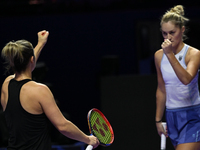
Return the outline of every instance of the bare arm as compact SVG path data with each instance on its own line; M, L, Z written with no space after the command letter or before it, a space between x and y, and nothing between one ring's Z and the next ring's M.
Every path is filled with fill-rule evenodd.
M155 64L157 72L157 80L158 84L156 94L156 113L155 120L158 121L162 120L165 109L166 99L166 97L165 84L161 73L160 66L161 61L163 53L162 50L160 50L155 53ZM160 136L162 132L163 133L166 135L166 133L163 128L161 122L157 123L156 124L158 133Z
M65 118L60 111L56 104L53 96L51 92L46 86L42 85L41 84L37 91L40 91L41 94L38 96L40 105L41 105L44 112L49 119L56 128L64 135L72 139L86 143L95 146L93 147L97 147L99 143L99 142L96 137L92 136L88 136L82 132L79 128L70 121Z
M8 92L7 88L8 90L8 85L11 79L12 79L16 76L13 75L9 75L11 76L8 76L5 80L2 85L1 92L1 102L0 100L3 110L4 111L5 111L7 103L8 97Z
M45 45L48 39L49 33L48 31L44 30L39 32L38 32L37 36L38 34L38 42L35 48L34 49L35 59L37 63L37 61L40 55L41 51Z
M178 61L175 56L171 49L171 43L168 39L167 42L162 44L162 47L171 65L177 76L182 83L186 85L190 83L195 76L200 66L200 54L199 50L198 50L194 48L190 47L186 56L186 59L187 69L185 70Z

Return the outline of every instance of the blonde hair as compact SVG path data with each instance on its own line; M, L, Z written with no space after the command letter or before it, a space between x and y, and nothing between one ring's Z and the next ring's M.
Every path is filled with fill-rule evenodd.
M185 27L186 23L190 20L188 18L184 17L185 13L184 15L184 7L182 5L178 5L172 8L163 15L161 20L160 25L162 26L163 23L166 23L170 21L173 23L174 23L174 25L179 27L181 29L184 25ZM185 33L183 36L184 40L186 37Z
M20 40L16 41L11 41L5 45L5 46L2 50L1 56L5 59L5 63L7 64L6 68L8 72L11 68L12 68L14 72L18 72L19 73L25 70L28 64L31 57L34 56L34 52L32 44L28 41L24 40Z

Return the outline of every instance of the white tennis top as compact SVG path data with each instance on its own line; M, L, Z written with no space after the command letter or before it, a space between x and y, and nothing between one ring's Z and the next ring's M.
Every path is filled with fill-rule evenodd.
M199 90L198 87L198 72L192 81L187 85L185 85L179 80L174 71L168 59L164 53L161 62L161 70L163 78L165 83L166 93L166 108L169 109L173 109L178 108L191 106L195 105L200 104ZM187 67L185 63L185 57L189 47L189 45L185 44L183 48L179 53L175 55L176 58L183 67L185 70Z

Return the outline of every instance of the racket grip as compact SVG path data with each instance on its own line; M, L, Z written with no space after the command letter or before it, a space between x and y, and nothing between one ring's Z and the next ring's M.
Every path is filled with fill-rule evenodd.
M163 134L161 134L161 150L166 150L166 136ZM163 122L162 124L164 128L165 130L166 128L166 122Z
M92 150L93 148L93 146L92 145L88 145L86 149L84 150Z

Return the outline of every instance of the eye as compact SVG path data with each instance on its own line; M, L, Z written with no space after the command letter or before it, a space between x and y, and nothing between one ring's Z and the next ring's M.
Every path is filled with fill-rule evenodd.
M165 36L167 35L167 33L162 31L162 35Z
M174 35L175 31L171 31L170 34L173 35Z

